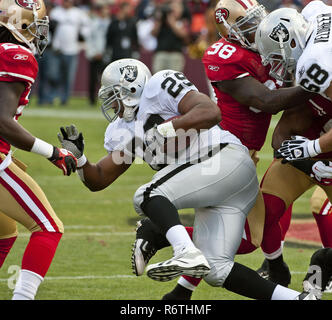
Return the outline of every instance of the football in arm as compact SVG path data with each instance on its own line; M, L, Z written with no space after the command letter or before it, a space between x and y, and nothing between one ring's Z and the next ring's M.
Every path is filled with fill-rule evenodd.
M168 154L168 155L172 155L172 154L176 155L180 152L186 150L190 145L190 137L184 130L178 129L177 132L177 136L172 138L166 138L165 141L164 148L164 152ZM164 121L163 123L165 123L181 117L182 117L182 115L178 115L170 118Z

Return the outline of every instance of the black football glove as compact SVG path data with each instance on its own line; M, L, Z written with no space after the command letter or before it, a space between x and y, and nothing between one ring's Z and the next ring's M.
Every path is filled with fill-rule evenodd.
M65 127L60 127L61 135L59 132L58 134L58 138L60 142L62 147L68 150L78 159L82 157L83 156L84 148L84 139L82 133L78 133L78 131L75 125L71 125L71 126L64 128Z

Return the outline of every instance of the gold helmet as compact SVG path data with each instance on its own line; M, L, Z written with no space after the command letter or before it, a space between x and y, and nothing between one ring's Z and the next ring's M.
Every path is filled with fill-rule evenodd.
M48 42L49 20L46 12L46 8L43 0L0 0L0 26L6 27L19 42L27 44L33 52L37 51L40 56L45 49Z
M254 39L254 34L260 21L267 15L267 13L263 5L258 4L256 0L220 0L215 7L215 21L217 29L220 35L230 40L238 41L243 47L256 50Z

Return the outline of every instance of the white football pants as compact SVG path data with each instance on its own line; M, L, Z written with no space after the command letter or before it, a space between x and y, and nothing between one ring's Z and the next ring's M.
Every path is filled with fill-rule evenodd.
M213 286L222 286L234 264L234 258L242 239L246 217L255 203L259 189L259 185L256 173L256 168L246 148L235 144L229 144L210 158L199 163L184 165L169 165L155 174L152 181L138 188L133 199L136 212L142 216L141 204L149 198L156 196L164 196L172 202L177 209L195 208L195 216L193 242L203 253L209 262L211 270L205 280Z

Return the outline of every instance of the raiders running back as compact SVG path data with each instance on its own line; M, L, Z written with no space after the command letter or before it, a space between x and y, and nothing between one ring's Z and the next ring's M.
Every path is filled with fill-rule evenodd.
M145 86L140 101L137 116L135 121L127 122L122 118L118 118L109 124L105 134L104 148L109 152L116 150L124 151L128 155L128 159L132 159L136 156L146 161L153 169L158 170L168 164L181 164L195 161L204 156L210 151L213 146L218 146L223 143L231 143L242 146L241 141L229 132L216 126L198 133L194 132L190 133L190 145L179 155L179 150L168 150L166 154L162 149L156 147L152 149L147 147L147 131L156 125L160 124L175 116L179 116L178 104L186 94L192 90L199 91L182 73L171 70L163 70L152 76Z

